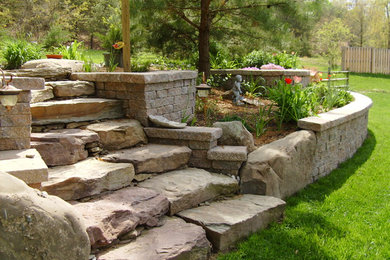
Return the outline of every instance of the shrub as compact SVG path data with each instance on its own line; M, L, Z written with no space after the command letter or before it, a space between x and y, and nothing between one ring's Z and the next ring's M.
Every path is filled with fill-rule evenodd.
M265 87L260 83L263 83L264 85L265 81L264 78L260 77L260 76L255 78L251 75L250 79L249 81L245 80L242 83L243 89L246 93L245 94L250 97L256 97L260 96L264 93L265 89Z
M67 30L62 27L64 26L59 25L55 25L51 26L48 32L43 41L43 47L49 50L50 49L57 47L69 41L70 39L71 33Z
M18 69L21 65L30 60L40 59L42 55L42 48L38 44L32 43L22 40L18 40L8 43L3 52L3 56L6 61L5 69Z
M255 67L259 68L263 65L265 64L272 63L272 55L269 53L262 51L258 50L255 50L248 54L243 58L243 67Z
M282 66L283 67L287 69L292 68L296 68L298 65L298 56L294 53L289 54L285 52L275 53L271 54L263 51L252 51L252 52L246 55L243 60L243 66L246 67L255 67L259 68L263 65L271 63Z

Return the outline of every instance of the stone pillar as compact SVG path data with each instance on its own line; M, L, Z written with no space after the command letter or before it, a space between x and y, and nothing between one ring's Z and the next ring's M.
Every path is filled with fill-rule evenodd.
M4 106L0 105L0 151L9 150L17 150L30 148L31 119L30 104L31 94L31 90L44 89L44 79L38 78L31 78L22 77L18 78L14 78L11 84L17 88L23 90L18 96L17 104L8 111Z

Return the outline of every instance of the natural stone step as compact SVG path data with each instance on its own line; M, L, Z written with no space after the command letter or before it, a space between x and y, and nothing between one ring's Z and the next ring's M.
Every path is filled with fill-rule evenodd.
M56 101L42 102L31 104L31 111L33 122L33 124L38 125L75 122L105 119L111 119L123 117L124 114L122 108L122 101L98 98L81 98L77 99Z
M49 181L42 183L42 188L50 194L55 195L65 200L75 200L101 193L105 191L116 190L130 185L135 173L133 165L128 163L109 163L98 160L94 158L89 158L85 160L69 166L58 166L49 169Z
M44 133L31 133L31 147L32 147L38 150L46 164L50 166L68 165L73 164L88 157L88 152L85 148L85 144L99 141L99 136L94 132L77 129L63 129L61 130L55 130Z
M139 184L140 187L153 189L162 193L168 198L170 205L169 214L173 215L183 210L196 206L201 203L215 198L219 196L227 196L235 194L238 190L238 184L236 180L227 176L208 172L202 169L190 168L173 171L156 176Z
M223 250L234 244L239 240L259 230L266 228L272 222L282 218L285 206L285 202L277 198L265 196L245 194L232 199L214 202L209 205L183 211L177 214L187 221L193 223L200 225L206 230L207 237L212 244L214 249Z
M185 145L193 149L209 149L217 145L217 139L222 136L222 131L220 128L204 127L191 127L187 126L187 127L180 129L157 128L151 127L147 127L143 129L150 140L156 143L167 144Z
M87 202L78 203L74 203L74 207L83 215L92 247L96 248L109 245L115 241L121 236L135 230L137 226L145 225L149 227L158 226L160 218L168 212L169 203L166 197L152 190L136 187L128 187L106 194L102 195Z
M187 223L180 219L175 217L169 218L167 217L163 226L150 229L150 230L143 231L142 235L135 240L127 244L110 250L98 256L98 260L146 260L169 259L180 259L203 260L208 259L211 247L209 241L206 239L205 232L201 227Z
M100 141L105 149L110 150L117 150L134 146L140 143L144 144L147 143L147 138L139 121L131 119L120 119L118 120L111 120L99 123L88 125L86 129L92 131L96 132L100 137Z
M35 90L31 90L31 99L30 103L32 104L33 103L43 102L54 98L53 89L51 86L45 86L44 89Z
M155 144L150 144L143 146L129 149L125 149L112 152L100 158L103 160L109 162L115 162L132 163L135 168L136 174L141 173L157 173L164 172L177 169L182 167L186 165L189 159L191 154L191 150L187 147L183 146L161 145Z
M94 95L95 93L95 88L94 83L86 81L49 81L44 84L53 88L53 92L55 97L61 98L66 97L77 97Z
M23 150L14 150L0 151L0 170L16 177L22 180L28 184L35 184L47 181L48 177L48 168L45 163L36 149L25 149Z
M211 149L207 152L207 159L211 160L226 161L246 161L247 159L247 147L245 146L218 146Z

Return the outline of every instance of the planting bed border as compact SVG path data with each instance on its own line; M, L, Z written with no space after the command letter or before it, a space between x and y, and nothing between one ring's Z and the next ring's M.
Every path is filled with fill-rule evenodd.
M302 189L307 185L327 175L341 163L352 157L357 150L363 143L367 136L368 113L372 103L371 99L361 94L351 92L355 100L343 107L311 117L304 118L298 121L298 127L303 130L292 133L284 138L263 146L248 155L248 159L240 171L241 181L241 192L248 193L273 196L281 198L287 197Z

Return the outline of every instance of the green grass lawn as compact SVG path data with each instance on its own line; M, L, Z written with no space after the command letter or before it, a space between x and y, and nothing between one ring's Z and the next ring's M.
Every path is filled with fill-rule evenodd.
M390 259L390 76L359 74L352 74L350 78L351 88L372 98L374 104L370 111L369 120L369 136L363 145L351 159L342 164L328 176L309 186L294 196L287 199L287 207L284 221L280 224L274 224L269 228L253 235L247 240L237 245L237 250L225 255L220 255L217 259Z

